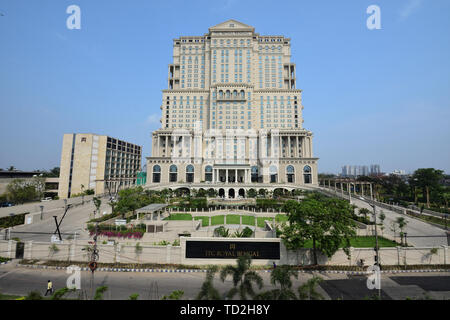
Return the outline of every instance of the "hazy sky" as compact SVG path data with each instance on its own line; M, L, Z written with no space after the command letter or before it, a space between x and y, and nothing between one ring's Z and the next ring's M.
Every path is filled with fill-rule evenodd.
M59 165L63 133L86 132L108 135L144 146L144 156L150 156L150 132L160 127L162 90L167 88L167 65L172 62L172 40L182 35L202 35L208 32L207 28L233 18L252 26L262 35L284 35L291 38L292 60L297 66L297 88L303 89L304 127L314 132L314 153L319 159L319 172L339 172L344 164L380 164L383 171L398 169L409 171L422 167L435 167L450 173L450 0L423 1L419 0L289 1L218 0L162 1L41 0L37 1L13 0L0 0L0 169L13 165L21 170L48 169ZM73 3L81 7L81 30L70 30L66 28L67 7ZM381 8L381 30L368 30L366 8L374 3Z

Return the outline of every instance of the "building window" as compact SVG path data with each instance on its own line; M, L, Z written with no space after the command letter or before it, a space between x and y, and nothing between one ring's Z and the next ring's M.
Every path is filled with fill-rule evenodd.
M177 182L177 166L175 165L171 165L169 171L169 182Z
M251 182L253 183L257 183L259 179L259 171L257 166L253 166L251 169Z
M153 183L160 183L161 179L161 167L159 165L155 165L153 168Z
M294 183L295 181L295 171L293 166L291 165L289 165L286 170L287 178L287 182L290 183Z
M269 169L270 177L270 183L277 183L278 181L278 170L276 166L275 165L271 165Z
M194 181L194 166L192 165L188 165L186 168L186 182L191 183L195 182Z
M306 184L310 184L312 183L311 168L310 166L305 166L303 170L304 176L304 183Z
M210 166L206 166L205 171L205 181L208 182L212 182L213 178L213 168Z

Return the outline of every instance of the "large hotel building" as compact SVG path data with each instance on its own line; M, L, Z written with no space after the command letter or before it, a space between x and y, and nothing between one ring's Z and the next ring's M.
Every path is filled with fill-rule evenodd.
M291 61L290 39L283 36L258 35L254 28L234 20L230 20L210 28L208 33L202 36L184 36L173 40L173 61L168 68L168 88L163 90L161 128L152 133L152 156L147 158L147 188L212 188L218 191L220 196L231 198L245 195L250 188L265 188L271 190L282 188L289 190L297 188L317 185L317 159L313 155L312 132L303 128L301 89L296 89L296 66Z
M64 134L61 157L59 186L57 195L61 198L69 198L74 195L79 194L89 189L94 190L95 194L102 194L116 191L120 188L127 188L135 185L138 172L141 168L142 147L134 144L130 143L104 135L88 134Z

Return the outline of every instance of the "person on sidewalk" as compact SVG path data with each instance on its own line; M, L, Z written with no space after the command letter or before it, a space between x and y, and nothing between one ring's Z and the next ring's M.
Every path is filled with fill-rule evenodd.
M49 294L53 294L53 285L51 281L49 280L48 279L47 290L45 294L46 297L49 292L51 293Z

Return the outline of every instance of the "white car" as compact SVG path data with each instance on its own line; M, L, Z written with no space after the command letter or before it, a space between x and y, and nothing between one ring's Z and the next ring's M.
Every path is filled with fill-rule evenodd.
M47 197L43 199L42 198L41 202L47 202L52 201L52 198L51 197Z

